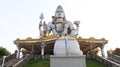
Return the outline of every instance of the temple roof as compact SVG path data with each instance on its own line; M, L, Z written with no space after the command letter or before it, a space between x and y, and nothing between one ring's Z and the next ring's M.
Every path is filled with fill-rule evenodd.
M51 35L49 36L38 38L33 38L29 37L25 39L19 39L19 38L14 41L14 42L17 46L18 43L31 43L45 41L43 42L48 42L49 41L59 39L55 36ZM103 44L104 42L104 44L108 43L108 40L104 39L106 38L97 39L93 37L87 38L86 38L79 37L75 39L78 40L80 42L93 42L94 44L94 42Z
M50 36L38 38L33 38L29 37L25 39L19 39L19 38L14 41L15 44L18 45L23 48L29 51L33 50L30 48L32 48L31 44L32 45L35 47L33 48L37 50L36 51L41 49L37 47L40 47L42 44L43 41L45 45L46 43L47 47L46 49L49 50L53 49L53 47L55 42L58 38L52 35L50 35ZM108 40L104 39L106 38L97 39L93 37L87 38L86 38L79 37L75 39L78 40L81 50L85 53L92 49L94 49L101 46L102 44L102 46L108 43ZM52 43L53 45L51 45ZM49 47L50 45L50 49Z

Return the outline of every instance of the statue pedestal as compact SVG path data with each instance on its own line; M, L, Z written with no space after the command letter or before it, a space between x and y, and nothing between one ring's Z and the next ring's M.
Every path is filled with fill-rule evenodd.
M50 58L50 67L86 67L85 55L77 56L61 56L51 55Z

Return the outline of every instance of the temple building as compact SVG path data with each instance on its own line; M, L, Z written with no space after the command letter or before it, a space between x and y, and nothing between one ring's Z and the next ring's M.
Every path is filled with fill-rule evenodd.
M56 37L52 35L46 37L44 37L33 39L30 37L29 37L25 39L16 39L14 42L14 43L17 47L19 51L18 54L19 52L18 57L20 54L22 48L24 53L25 50L27 52L25 53L30 53L34 55L52 55L53 54L53 50L54 44L57 38L58 37ZM99 47L101 48L101 53L103 57L105 57L104 54L104 47L106 43L107 45L108 41L108 40L103 39L105 38L98 39L92 38L94 37L86 38L79 37L75 39L79 42L80 46L80 49L84 52L82 53L87 54L89 51Z
M41 15L39 18L40 18L39 29L39 37L37 38L28 37L24 39L17 38L17 39L12 42L17 46L18 49L14 52L16 53L11 54L11 55L4 58L0 62L2 67L22 67L28 62L32 59L36 60L38 63L38 60L41 60L48 59L49 62L50 60L49 65L51 67L86 67L87 65L86 61L89 60L95 60L99 61L101 63L105 64L105 67L120 67L120 63L118 59L120 58L119 56L113 55L112 54L108 52L108 56L106 59L104 52L104 48L105 46L108 42L109 41L104 38L101 38L99 39L92 37L85 38L81 36L78 36L79 34L80 21L74 21L73 23L67 20L65 16L65 13L62 7L63 6L58 5L57 10L56 8L55 14L56 15L52 16L52 21L51 21L46 24L46 22L42 20L44 20L43 12ZM101 56L97 55L98 51L102 52L101 53ZM99 47L100 49L100 50L98 49ZM98 62L97 63L98 66ZM45 63L44 65L46 65ZM91 65L93 65L92 63Z
M59 5L56 10L55 12L55 16L52 16L52 22L49 22L47 25L44 20L44 22L42 21L44 18L42 13L40 17L41 20L39 26L40 33L40 37L34 39L31 37L29 37L25 39L19 39L19 38L14 41L14 43L17 47L18 48L18 52L17 57L21 56L20 55L20 51L21 52L24 54L30 54L34 56L37 55L42 56L49 55L53 55L54 53L53 54L54 50L54 46L56 45L54 45L56 41L57 40L61 37L63 37L61 36L65 37L67 36L71 38L72 37L77 41L78 41L80 48L80 49L83 53L84 55L89 53L91 51L99 47L100 47L101 51L102 57L105 57L104 52L104 47L108 42L109 41L104 38L98 39L97 39L93 37L87 38L77 37L78 34L80 21L75 21L74 23L76 27L76 30L73 25L70 21L68 21L66 20L65 15L63 8ZM52 35L48 35L49 32L50 34L50 32L54 33ZM77 49L73 47L72 49ZM71 44L70 46L72 47ZM60 47L62 46L57 46Z

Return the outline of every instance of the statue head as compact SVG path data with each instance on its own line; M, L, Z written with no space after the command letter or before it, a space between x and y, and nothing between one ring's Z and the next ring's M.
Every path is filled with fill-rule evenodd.
M62 6L59 5L56 10L55 13L55 17L56 19L63 18L61 19L65 20L65 14L63 9Z

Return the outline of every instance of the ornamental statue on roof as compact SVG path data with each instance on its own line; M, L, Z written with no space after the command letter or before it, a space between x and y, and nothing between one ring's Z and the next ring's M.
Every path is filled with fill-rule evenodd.
M59 5L56 10L55 12L55 16L52 16L52 21L50 22L46 25L45 21L43 24L43 31L41 31L42 24L41 26L41 24L43 17L44 19L43 14L41 14L40 19L41 19L39 27L40 31L40 36L46 36L47 34L48 32L48 34L52 32L54 36L58 36L58 37L62 36L69 35L73 37L77 37L78 34L80 21L75 21L74 23L76 26L76 30L74 27L72 22L66 20L65 14L63 9L62 6Z

